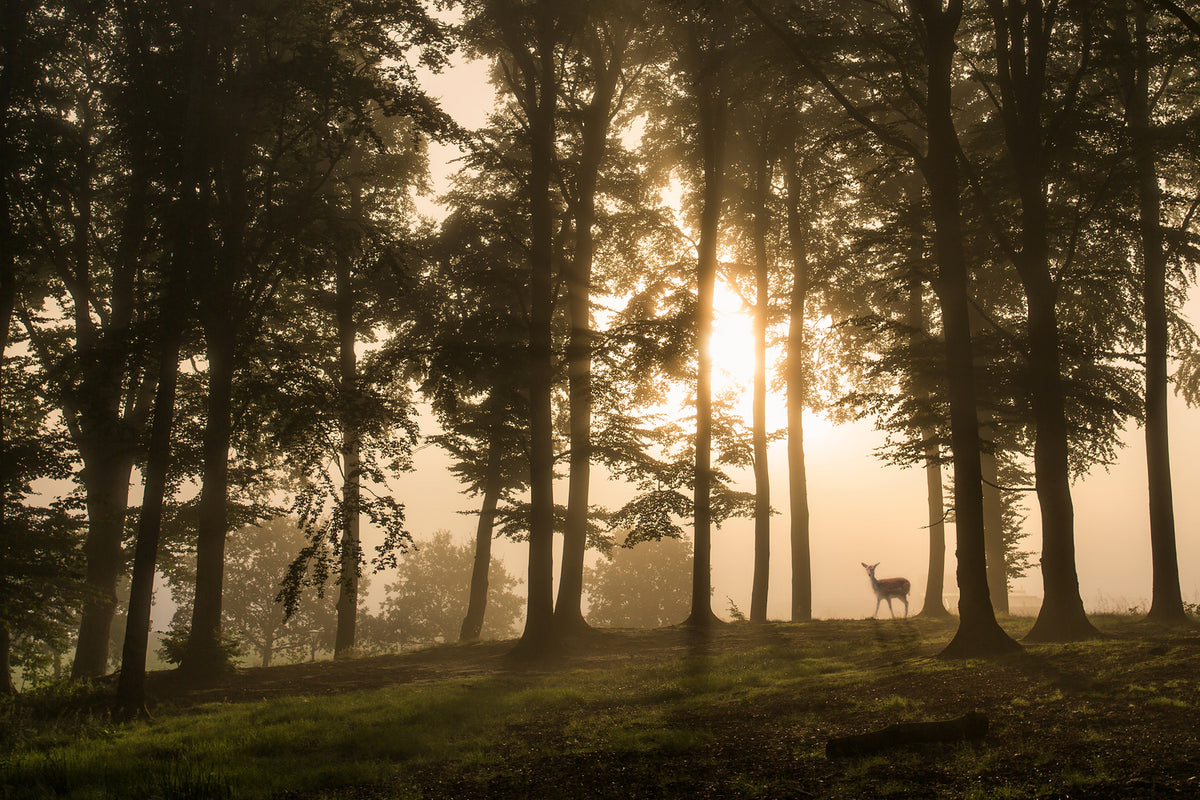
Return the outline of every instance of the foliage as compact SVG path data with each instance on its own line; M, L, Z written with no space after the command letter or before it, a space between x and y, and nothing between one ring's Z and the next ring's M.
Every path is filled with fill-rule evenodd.
M12 665L20 668L27 681L39 683L54 675L59 656L66 649L71 628L77 623L78 609L87 595L83 585L82 521L77 497L47 501L34 490L35 480L63 480L70 476L75 455L61 424L54 421L53 408L39 393L39 376L28 357L9 356L0 363L0 398L4 411L3 467L0 471L3 506L0 510L0 623L10 637ZM7 683L11 676L3 675L0 679Z
M287 615L278 595L297 553L308 544L307 537L294 518L279 516L259 524L244 525L229 535L226 544L226 565L222 599L222 645L227 659L233 662L253 655L259 665L268 666L278 657L293 661L305 659L320 651L328 652L332 649L333 600L317 587L299 594L293 614ZM191 571L187 569L172 576L173 597L177 605L176 616L162 643L161 656L170 663L179 663L187 637L187 615L190 611Z
M366 623L362 636L372 644L405 648L415 646L456 641L467 609L474 553L473 544L455 544L448 531L438 531L430 539L416 542L414 550L398 563L396 581L386 586L386 594L377 618ZM487 638L506 638L512 635L524 609L522 599L513 591L520 582L493 558L489 573L488 601L483 630Z
M692 548L687 541L669 537L651 541L626 541L600 560L595 567L585 570L585 589L588 600L587 620L590 624L608 627L660 627L677 623L686 617L690 605L691 579L690 571Z

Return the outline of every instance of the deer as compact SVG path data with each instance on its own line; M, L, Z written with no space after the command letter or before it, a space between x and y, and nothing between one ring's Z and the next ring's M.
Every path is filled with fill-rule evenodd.
M907 596L911 588L910 580L901 577L877 579L874 572L879 563L871 565L861 562L868 575L877 600L873 618L877 617L880 602L886 599L889 605L889 610L894 620L894 610L892 606L892 598L902 599L905 607L905 618L908 614L908 603Z

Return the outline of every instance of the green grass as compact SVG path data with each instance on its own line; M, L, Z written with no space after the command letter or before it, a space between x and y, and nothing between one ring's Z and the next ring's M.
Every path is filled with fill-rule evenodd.
M1126 784L1187 788L1200 767L1192 739L1200 678L1195 633L1148 635L1125 624L1115 639L1028 649L1027 657L996 662L945 662L932 658L952 630L943 624L866 622L771 626L768 637L742 635L752 626L733 626L733 638L698 654L670 654L660 660L554 672L513 672L334 694L290 696L159 710L154 719L117 726L99 712L54 713L25 699L3 709L5 754L0 756L0 798L254 799L258 798L613 797L862 797L1032 797L1104 792ZM993 725L985 745L935 745L855 759L826 760L824 739L900 721L954 717L974 707L989 712ZM1152 660L1144 655L1165 636L1169 653ZM1153 726L1154 742L1139 741L1139 725ZM1153 774L1141 758L1156 758Z

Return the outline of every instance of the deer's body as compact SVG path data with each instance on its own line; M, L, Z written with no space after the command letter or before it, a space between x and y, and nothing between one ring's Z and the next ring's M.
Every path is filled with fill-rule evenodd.
M892 599L900 599L905 604L905 618L908 614L908 602L907 597L911 588L910 580L903 578L888 578L878 579L875 575L875 569L879 564L870 565L862 563L867 572L877 599L875 610L873 617L877 616L880 602L886 599L889 605L889 609L894 619L894 610L892 606Z

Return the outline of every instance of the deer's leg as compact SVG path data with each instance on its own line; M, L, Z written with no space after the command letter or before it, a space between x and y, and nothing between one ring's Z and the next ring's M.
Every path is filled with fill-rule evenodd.
M901 598L904 603L905 608L904 617L907 618L909 611L909 606L907 596Z
M894 618L894 610L891 597L887 597L887 601L889 605L889 611L893 620Z

